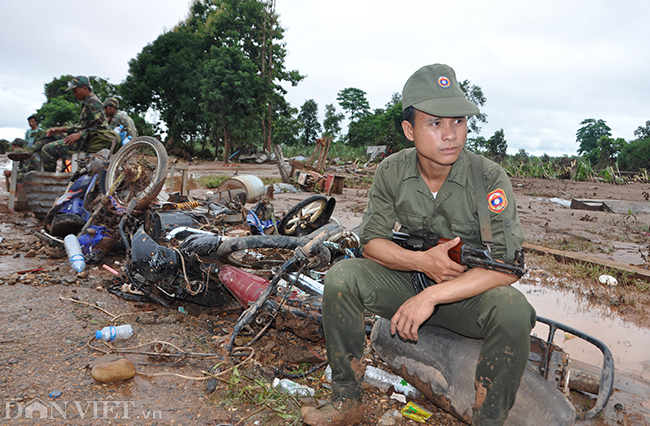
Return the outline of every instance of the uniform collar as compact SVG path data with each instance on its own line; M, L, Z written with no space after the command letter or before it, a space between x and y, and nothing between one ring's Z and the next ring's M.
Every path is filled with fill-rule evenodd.
M445 181L453 182L463 187L466 187L470 174L466 172L471 168L469 157L471 154L465 147L461 152L456 162L453 164L450 172ZM410 148L413 150L407 154L406 169L404 173L404 180L421 177L417 164L417 153L415 148Z

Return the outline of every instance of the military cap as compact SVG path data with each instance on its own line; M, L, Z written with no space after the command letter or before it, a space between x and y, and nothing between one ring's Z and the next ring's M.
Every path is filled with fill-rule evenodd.
M410 106L421 111L439 117L456 117L477 115L480 111L478 107L466 98L457 81L454 70L446 64L434 64L422 67L408 79L403 89L403 110Z
M15 146L22 148L24 148L26 143L27 142L23 139L19 138L15 138L10 145Z
M119 101L114 97L108 97L104 100L103 105L104 107L108 106L112 106L116 108L117 109L119 109Z
M90 90L92 90L92 88L89 79L85 76L77 76L72 78L72 79L68 84L68 88L65 90L67 91L71 90L77 87L86 87Z

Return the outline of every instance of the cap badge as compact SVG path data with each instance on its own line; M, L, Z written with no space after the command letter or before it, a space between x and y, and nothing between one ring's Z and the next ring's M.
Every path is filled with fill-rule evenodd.
M451 83L449 78L445 76L440 76L438 79L438 83L441 88L445 89L450 87Z
M508 203L505 193L502 189L496 189L487 195L488 206L489 210L495 213L499 213L503 211L506 207Z

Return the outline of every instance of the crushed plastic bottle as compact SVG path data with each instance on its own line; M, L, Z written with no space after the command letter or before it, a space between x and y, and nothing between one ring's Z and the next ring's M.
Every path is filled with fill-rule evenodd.
M127 324L128 325L113 326L109 326L95 332L95 339L106 341L121 340L127 339L131 337L133 333L132 326Z
M396 392L400 393L415 399L422 397L422 393L401 377L397 375L389 373L381 369L371 366L367 366L365 372L363 380L367 383L383 390L388 390L392 385ZM330 365L328 365L324 373L325 379L330 382L332 374Z
M81 247L79 242L77 238L74 234L69 234L64 238L64 242L65 250L72 268L74 270L78 273L82 272L85 269L86 265L85 259L82 253Z
M130 135L128 136L122 140L122 145L125 145L129 143L132 139L132 138Z
M277 388L282 392L297 396L305 396L307 397L315 395L315 390L309 387L299 384L288 379L283 379L275 378L272 385Z

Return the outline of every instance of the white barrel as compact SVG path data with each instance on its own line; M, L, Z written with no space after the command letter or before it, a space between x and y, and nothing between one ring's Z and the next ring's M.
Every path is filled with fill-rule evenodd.
M242 189L246 191L247 195L246 203L255 203L265 194L265 186L262 180L258 177L254 175L243 175L241 176L235 176L221 183L217 189L217 193L224 192L228 190L238 189Z

